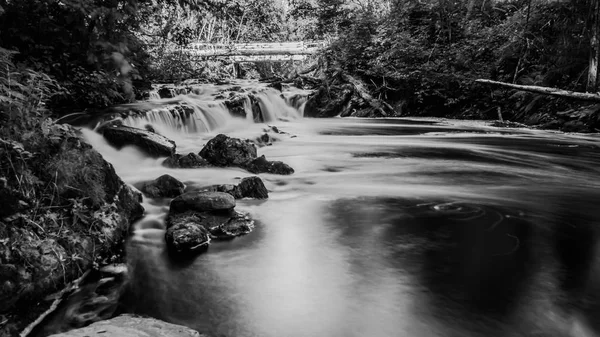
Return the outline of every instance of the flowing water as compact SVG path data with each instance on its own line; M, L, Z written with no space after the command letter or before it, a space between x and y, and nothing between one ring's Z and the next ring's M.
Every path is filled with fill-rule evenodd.
M169 200L144 200L147 216L135 225L135 233L126 247L132 282L123 302L125 310L189 326L212 336L369 337L394 336L593 336L598 329L600 274L597 243L600 231L600 138L596 136L570 135L533 130L496 129L477 123L400 119L301 119L301 103L267 91L261 98L261 108L268 110L269 123L290 134L273 135L281 140L258 150L269 159L285 161L297 171L292 176L260 175L270 192L268 201L239 200L237 208L250 212L258 224L251 234L226 242L213 242L208 252L187 263L171 259L164 248L164 220ZM173 100L194 106L194 121L174 120L172 115L156 112L143 118L125 120L130 125L152 124L157 130L175 140L180 153L198 152L210 138L221 132L235 137L257 138L267 125L230 116L221 101L210 101L211 94L181 96ZM192 186L231 183L252 174L240 169L169 169L161 166L161 160L148 158L133 148L115 150L90 130L84 134L129 184L150 180L167 173Z

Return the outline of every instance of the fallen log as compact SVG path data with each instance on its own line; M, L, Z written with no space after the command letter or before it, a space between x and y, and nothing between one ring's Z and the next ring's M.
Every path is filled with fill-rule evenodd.
M512 89L531 92L542 94L574 99L584 100L591 101L600 102L600 95L592 93L586 93L570 91L556 88L545 87L528 85L520 85L508 83L489 80L483 79L478 79L474 81L477 83L493 85L510 88Z

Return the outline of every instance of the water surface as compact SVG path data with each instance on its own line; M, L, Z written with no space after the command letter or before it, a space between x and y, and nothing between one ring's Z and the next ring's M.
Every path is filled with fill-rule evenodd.
M171 260L164 247L164 218L169 200L144 200L148 216L138 224L127 250L132 279L124 304L128 311L183 324L214 336L279 336L302 337L327 336L566 336L593 335L600 281L597 248L600 213L600 148L597 136L569 135L531 130L494 129L479 123L451 123L443 121L398 119L374 120L336 118L321 120L295 118L288 122L274 120L268 123L296 136L278 135L281 140L259 150L259 155L289 163L297 172L291 176L261 175L271 195L267 201L239 200L237 208L250 212L258 223L253 233L228 242L213 242L208 252L191 261ZM167 169L133 149L114 150L89 130L86 135L129 184L153 179L167 172L190 186L232 183L251 174L240 169ZM213 136L222 131L232 136L254 138L262 134L265 124L252 124L248 120L232 119L210 131L185 133L159 125L160 130L176 140L179 153L196 152Z

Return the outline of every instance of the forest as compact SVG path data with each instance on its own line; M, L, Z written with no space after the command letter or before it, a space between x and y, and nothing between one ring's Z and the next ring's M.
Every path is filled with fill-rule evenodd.
M174 184L175 195L150 196L145 184L121 172L130 168L110 160L127 152L111 152L94 142L94 127L112 127L149 107L193 102L200 94L185 99L173 94L144 107L156 85L183 85L230 86L217 93L223 102L174 108L162 121L179 123L185 113L205 122L231 120L218 114L225 109L256 124L265 123L257 138L246 141L219 135L210 140L197 135L206 144L200 153L184 153L154 125L138 125L138 132L155 134L164 146L140 160L153 175L157 165L162 169L228 169L267 174L268 191L288 188L289 182L268 175L292 175L295 169L280 161L269 161L256 150L300 164L303 154L288 157L270 149L300 137L270 124L299 117L309 120L326 117L359 117L368 120L354 130L322 129L318 136L342 135L345 142L376 129L371 119L386 117L381 125L394 125L396 118L426 118L423 128L406 134L427 134L429 122L476 120L499 129L472 132L492 135L515 129L532 131L546 130L565 136L600 132L600 0L0 0L0 336L13 336L24 330L32 337L66 330L60 323L79 328L118 312L117 306L93 303L111 314L74 322L53 323L45 329L27 327L48 309L51 301L82 285L77 282L90 272L103 281L102 267L126 261L125 246L134 225L150 211L169 205L165 200L183 193L184 183L196 193L203 185L186 175L178 180L169 176L156 184ZM461 144L443 151L432 145L438 140L425 139L423 147L432 146L429 153L415 146L395 153L387 148L368 151L353 143L356 153L343 146L331 150L323 140L323 151L339 160L300 178L300 184L313 186L323 172L334 174L383 158L382 167L399 158L438 156L443 160L463 159L503 167L481 173L482 165L455 180L474 178L447 190L456 190L498 179L500 187L506 182L503 169L515 184L528 174L507 169L516 162L549 179L554 176L523 157L508 161L514 143L544 159L548 152L559 156L550 168L581 170L561 177L567 186L580 186L572 182L592 172L595 145L563 142L550 137L532 145L517 137L502 150L486 152L488 143ZM240 62L225 58L195 57L185 51L194 45L257 43L297 42L319 43L318 51L300 61ZM436 225L442 222L433 212L444 211L451 223L480 217L507 232L502 238L528 238L531 233L517 228L523 212L485 205L459 207L436 199L432 210L422 210L422 202L407 208L422 212L410 222L426 218ZM267 187L248 176L232 186L229 174L210 176L213 192L228 193L237 199L267 197ZM332 204L333 218L346 219L365 205L348 207L341 202ZM228 147L234 147L243 160L206 160ZM376 177L354 187L362 193L375 193L364 187L396 172L375 169ZM261 84L272 96L237 85L239 79ZM564 234L579 239L596 238L596 230L585 227L585 233ZM386 199L373 207L401 209L405 206ZM250 221L244 213L231 213L228 223ZM539 186L553 187L556 181L527 185L543 199ZM282 86L303 90L299 97L284 96ZM436 183L455 171L427 177L427 183ZM572 147L578 151L575 160L562 156ZM234 237L221 234L211 233L213 240ZM163 228L164 216L149 227ZM463 243L463 231L449 235ZM518 262L502 260L510 268L518 269ZM373 136L387 135L389 129L375 130ZM493 260L508 254L483 254ZM490 214L499 214L500 222L489 220ZM85 122L67 124L81 115ZM473 131L461 125L456 133ZM353 167L345 162L349 157L357 161ZM527 255L518 244L514 252ZM334 185L323 179L324 190ZM533 173L527 183L539 179ZM554 236L543 231L544 240ZM484 239L492 234L477 232ZM434 254L425 259L443 259ZM585 195L579 189L571 195ZM411 172L417 176L428 170ZM169 157L160 165L158 158Z
M472 83L477 79L489 79L508 83L552 87L580 92L595 91L596 85L588 85L595 35L594 1L380 1L360 0L284 1L139 1L27 1L0 2L0 37L3 65L3 104L24 104L12 98L39 95L27 92L29 83L39 81L45 107L57 115L84 109L97 109L132 101L152 83L183 81L192 78L204 78L208 81L227 76L222 64L208 60L200 66L176 51L194 42L219 43L270 41L326 40L332 42L318 56L322 74L340 71L361 79L372 95L390 103L398 115L422 115L488 119L496 119L500 110L505 119L531 124L591 131L595 129L595 107L585 103ZM578 110L557 119L554 113ZM568 118L572 115L586 118Z

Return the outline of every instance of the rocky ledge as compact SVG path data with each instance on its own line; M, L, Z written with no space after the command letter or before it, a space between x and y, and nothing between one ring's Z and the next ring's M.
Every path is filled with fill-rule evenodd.
M151 318L146 318L129 315L123 315L112 319L95 323L87 327L55 335L53 337L132 337L207 337L200 334L196 331L180 325L176 325Z
M125 146L135 146L150 156L155 157L166 157L175 154L176 146L175 142L150 130L141 129L120 125L111 125L100 130L106 140L112 145L118 148L121 148Z

